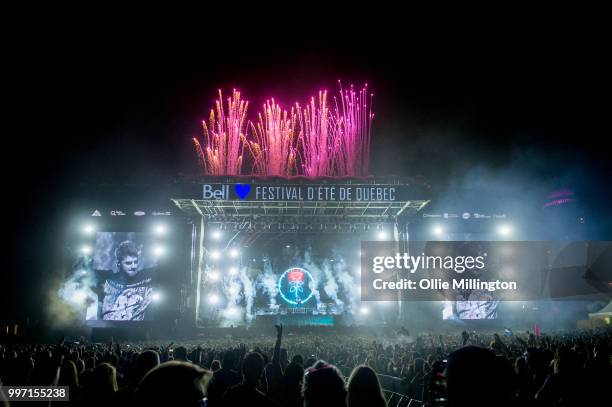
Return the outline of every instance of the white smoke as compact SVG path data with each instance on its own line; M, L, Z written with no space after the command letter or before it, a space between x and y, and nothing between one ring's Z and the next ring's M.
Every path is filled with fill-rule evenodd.
M90 269L91 259L87 258L82 261L69 278L61 283L58 290L52 294L53 323L57 324L66 323L78 323L90 317L94 320L97 316L97 296L94 290L96 285L96 281L93 274Z
M309 271L311 274L316 284L310 286L313 296L315 299L317 308L321 302L320 291L318 290L318 286L323 279L323 273L319 267L312 260L312 256L311 249L309 248L304 251L304 259L301 267Z
M246 308L245 310L246 314L245 317L247 324L250 324L254 318L253 311L252 312L254 297L256 292L255 287L253 283L248 276L246 272L246 268L241 268L239 275L240 281L242 282L244 299L246 304Z
M338 293L339 287L334 275L334 269L330 265L328 261L324 261L323 266L323 270L325 277L324 291L331 299L336 305L341 306L344 304L338 297Z
M335 262L333 267L334 269L333 275L335 275L341 286L344 296L349 302L353 310L357 309L360 301L360 287L359 280L360 278L358 269L351 271L343 257L339 257L339 259Z
M268 303L271 307L275 306L277 302L276 297L278 294L278 287L277 282L278 276L273 273L272 270L271 264L268 259L264 259L264 270L263 274L259 277L257 285L259 287L261 287L264 292L268 297Z

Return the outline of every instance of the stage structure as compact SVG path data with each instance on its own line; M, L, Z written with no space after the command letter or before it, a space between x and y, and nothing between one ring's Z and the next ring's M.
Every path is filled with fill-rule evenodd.
M429 202L430 191L422 179L395 178L375 178L370 175L370 154L374 114L372 108L373 96L366 84L358 90L352 85L345 89L339 82L337 95L329 97L326 90L286 109L275 99L267 100L259 112L249 112L249 102L236 90L225 100L221 93L203 126L203 137L192 139L202 174L182 182L127 194L116 192L120 198L133 197L137 206L129 209L104 194L108 207L94 209L90 217L97 218L84 244L79 263L59 295L75 305L90 323L102 327L111 326L117 321L157 321L160 325L169 322L200 326L251 326L260 321L268 327L272 321L297 325L325 325L370 323L374 320L393 323L405 320L400 299L373 312L361 302L360 274L361 242L376 240L396 241L399 250L407 251L409 220ZM164 216L172 232L159 234ZM126 283L136 279L142 279L137 287Z
M410 219L428 203L428 189L422 181L405 179L345 178L206 177L201 183L200 197L172 198L175 205L192 220L194 225L191 260L190 293L185 303L186 308L194 310L197 326L240 326L272 319L286 323L328 325L336 323L349 314L358 314L359 295L359 249L361 240L394 240L402 251L407 249ZM398 301L392 305L396 311L391 318L402 319L402 303ZM327 246L337 246L333 251Z

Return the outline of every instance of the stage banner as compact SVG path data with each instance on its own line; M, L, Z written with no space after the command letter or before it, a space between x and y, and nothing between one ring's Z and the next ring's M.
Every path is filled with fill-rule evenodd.
M202 199L212 201L218 200L260 202L272 201L319 202L375 202L388 203L409 201L422 198L414 196L415 192L413 187L407 185L377 184L289 184L231 183L213 183L202 185Z

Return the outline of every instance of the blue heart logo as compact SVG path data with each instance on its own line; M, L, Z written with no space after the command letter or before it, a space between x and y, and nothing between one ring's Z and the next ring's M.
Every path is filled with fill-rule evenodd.
M252 187L248 184L235 184L234 188L235 192L239 197L243 201L248 195Z

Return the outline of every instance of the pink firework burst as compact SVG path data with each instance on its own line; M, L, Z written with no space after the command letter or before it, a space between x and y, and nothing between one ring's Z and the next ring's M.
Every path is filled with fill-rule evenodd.
M253 158L253 173L258 175L277 176L290 176L294 171L296 159L295 138L296 116L294 109L289 112L283 110L273 99L263 104L263 115L259 112L257 124L250 122L251 133L254 140L249 142L250 151Z
M243 155L245 146L250 154L251 170L247 175L280 176L302 175L310 177L335 176L347 177L369 175L369 165L372 123L374 116L371 109L373 95L368 93L367 83L360 91L355 91L353 86L344 91L339 80L339 97L334 97L333 110L328 106L327 91L319 91L318 98L312 97L303 109L298 103L288 112L272 99L263 104L263 112L258 114L256 122L249 122L245 126L248 102L240 100L240 92L234 90L232 97L227 99L227 113L224 108L221 90L215 109L211 110L209 124L203 122L205 141L203 146L195 137L193 140L198 158L205 174L212 175L242 175ZM249 130L247 139L245 129Z
M239 91L234 90L232 96L227 99L227 113L224 108L222 93L219 89L219 98L216 102L215 109L210 110L209 123L202 121L205 143L203 148L196 138L193 139L197 155L205 173L211 175L241 175L244 146L246 139L244 132L246 125L246 114L249 102L241 100Z

